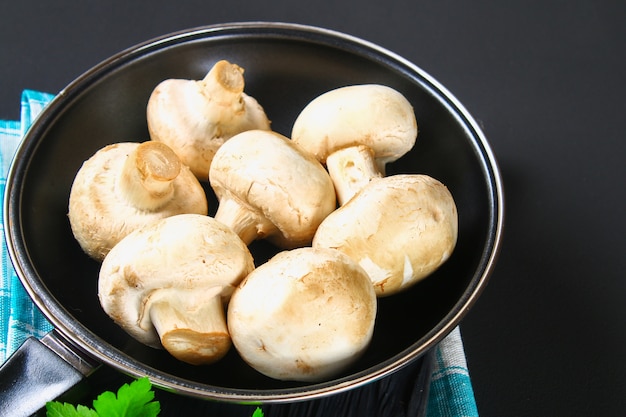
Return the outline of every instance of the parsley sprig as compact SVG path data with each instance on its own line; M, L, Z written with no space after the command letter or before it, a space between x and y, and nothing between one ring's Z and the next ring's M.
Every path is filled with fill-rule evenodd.
M154 400L155 395L148 377L144 377L136 380L129 384L125 384L118 389L117 394L110 391L102 392L93 402L93 409L83 405L75 406L71 404L54 401L46 403L46 417L157 417L160 412L160 403ZM262 410L258 407L253 413L252 417L264 417Z

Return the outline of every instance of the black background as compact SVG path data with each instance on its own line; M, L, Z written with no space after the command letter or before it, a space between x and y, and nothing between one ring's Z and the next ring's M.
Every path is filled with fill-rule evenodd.
M310 24L345 32L375 43L409 59L443 84L465 105L482 126L500 164L504 180L507 213L502 253L489 285L461 326L479 412L483 416L566 416L579 415L620 416L626 414L626 224L624 220L626 136L624 130L626 83L626 2L620 1L397 1L318 1L305 4L291 1L73 1L3 1L0 6L0 119L19 119L20 92L26 88L56 93L86 70L115 53L152 38L178 30L215 23L262 20Z

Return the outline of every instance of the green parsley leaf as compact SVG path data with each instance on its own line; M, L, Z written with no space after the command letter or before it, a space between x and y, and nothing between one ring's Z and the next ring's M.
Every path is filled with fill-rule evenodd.
M160 403L157 401L152 401L155 393L151 390L152 386L148 378L144 377L136 380L129 384L125 384L119 388L117 395L112 392L107 391L99 395L97 399L93 401L93 409L80 405L76 407L70 404L53 401L46 404L46 417L156 417L160 411Z
M47 417L99 417L97 412L82 405L75 407L72 405L67 403L53 402L48 402L46 405L46 413Z
M157 417L160 412L160 403L157 401L153 401L155 393L151 390L152 386L148 378L144 377L136 380L119 388L117 395L115 393L108 391L101 393L93 403L94 409L81 405L75 406L70 404L53 401L46 403L46 417ZM264 413L260 407L257 407L251 417L264 417Z
M124 384L118 391L116 395L108 391L103 393L93 402L93 406L100 417L156 417L160 411L160 403L157 401L152 401L154 398L154 393L151 389L151 384L148 378L144 377L136 380L130 384Z

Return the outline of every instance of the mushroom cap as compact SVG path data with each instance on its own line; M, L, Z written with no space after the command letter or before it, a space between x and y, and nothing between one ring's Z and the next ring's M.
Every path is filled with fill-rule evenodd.
M376 297L367 274L352 260L338 251L329 249L305 247L279 253L266 263L260 266L241 282L233 294L227 312L228 324L234 346L245 361L258 371L272 378L282 380L317 381L339 373L356 360L367 347L372 337L377 307Z
M451 193L441 182L427 175L396 175L374 179L353 198L326 218L319 227L311 245L315 247L334 248L348 255L367 271L379 297L393 294L405 289L432 273L449 258L456 244L458 231L458 218L456 206Z
M415 144L417 133L417 121L411 104L401 93L389 87L377 84L362 84L342 87L329 91L315 98L303 109L294 122L291 135L292 140L314 155L320 162L325 163L327 156L336 150L357 145L364 145L372 149L378 166L382 168L386 163L394 161L410 150Z
M210 164L217 149L232 136L243 131L253 129L270 130L270 122L257 100L243 92L243 69L236 65L220 60L203 80L167 79L157 85L150 96L147 107L147 122L151 139L165 143L175 151L181 159L201 181L207 181Z
M279 253L246 277L236 289L228 308L228 324L234 346L245 361L258 371L272 378L282 380L317 381L337 374L356 360L370 343L373 332L377 306L376 297L366 273L352 260L338 251L328 249L305 247Z
M193 306L198 298L206 300L217 297L223 303L227 302L237 284L254 269L253 259L247 247L232 230L209 216L193 214L181 214L154 222L128 235L111 250L102 263L98 283L99 300L105 312L121 327L134 338L148 346L161 347L159 335L151 319L153 315L151 310L157 303L188 303ZM182 317L179 327L183 332L186 328L183 323L187 320L194 321L189 317ZM199 321L207 321L213 318L201 317ZM195 313L190 309L187 313Z
M141 144L134 142L121 142L104 147L83 163L74 179L70 193L68 209L68 216L73 234L83 250L94 259L101 261L116 243L129 233L146 224L170 216L183 213L207 214L208 208L206 193L197 179L186 166L181 165L179 173L173 181L173 194L171 199L155 211L150 211L138 208L131 204L120 191L118 182L126 160Z
M239 134L233 137L218 150L211 166L209 176L210 183L222 205L225 199L233 199L270 222L276 229L268 231L260 222L257 228L258 238L266 238L278 246L284 248L291 248L309 244L320 222L336 208L336 197L333 184L326 170L312 155L308 154L286 137L273 131L251 130Z

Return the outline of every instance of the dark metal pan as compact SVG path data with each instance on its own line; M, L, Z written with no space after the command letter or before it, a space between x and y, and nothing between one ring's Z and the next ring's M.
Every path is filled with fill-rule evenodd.
M426 354L459 323L480 295L493 268L500 244L503 220L503 193L499 171L490 147L475 120L451 93L417 66L384 49L354 37L314 27L276 23L240 23L205 27L170 35L131 48L94 67L61 91L32 126L17 152L7 183L4 216L8 248L17 272L33 300L56 329L43 340L44 351L71 364L69 372L76 381L102 363L131 376L148 376L156 386L186 395L228 402L255 402L270 403L309 400L357 388L390 375ZM379 312L373 340L367 352L349 369L334 379L317 383L280 382L263 376L244 364L235 351L216 364L204 368L183 364L162 351L146 347L131 339L104 314L97 299L98 264L84 254L72 236L67 216L68 197L72 181L82 162L100 148L114 142L147 140L146 104L153 87L166 78L200 79L221 58L245 67L246 92L261 102L272 121L273 129L288 136L297 113L314 97L335 87L363 83L385 84L403 93L414 106L420 131L414 150L387 168L389 173L427 173L446 184L456 199L459 215L459 240L451 259L433 275L404 293L379 300ZM269 244L255 243L252 249L258 264L275 252ZM40 342L31 341L29 345L43 346Z

